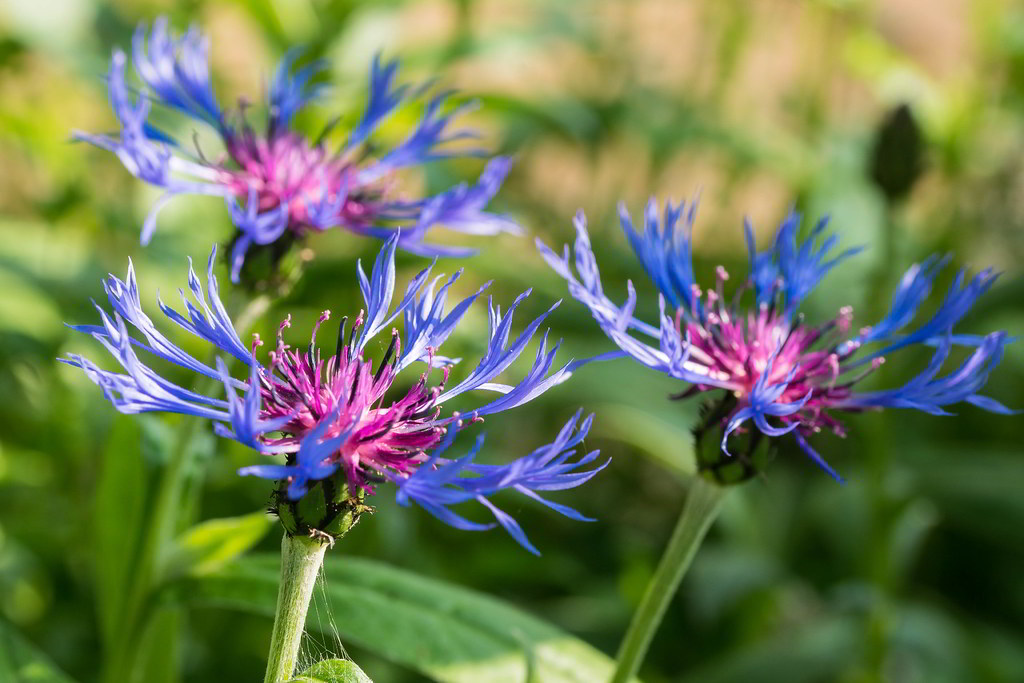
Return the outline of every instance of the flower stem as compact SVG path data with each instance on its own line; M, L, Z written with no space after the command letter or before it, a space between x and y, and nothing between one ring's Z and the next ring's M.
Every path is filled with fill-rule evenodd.
M890 446L888 414L884 411L873 417L870 430L865 433L865 474L864 481L869 513L869 541L863 572L874 589L864 624L865 632L865 652L859 673L864 681L882 681L884 677L884 664L888 654L891 625L889 612L894 580L891 553L894 518L892 501L885 485L889 468ZM880 319L885 315L888 300L885 294L889 289L890 268L896 256L900 229L898 222L898 202L887 201L883 238L876 275L870 287L869 310L870 319Z
M314 586L328 546L319 540L303 536L292 536L285 533L282 543L281 578L267 667L264 683L284 683L292 678L297 660L306 617Z
M726 488L717 485L698 475L693 477L683 509L669 543L633 617L619 650L616 669L611 679L612 683L625 683L633 679L641 665L651 642L663 618L664 614L706 533L716 516Z

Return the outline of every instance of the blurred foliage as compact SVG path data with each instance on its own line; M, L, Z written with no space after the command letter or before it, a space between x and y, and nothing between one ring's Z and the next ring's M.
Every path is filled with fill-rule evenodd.
M829 213L845 244L868 244L869 250L831 275L806 309L814 317L851 302L862 324L879 314L905 265L935 251L952 251L958 263L993 264L1007 273L966 322L970 330L1023 329L1024 198L1024 8L1008 0L629 1L457 0L353 2L342 0L191 0L174 5L168 0L7 0L0 8L0 323L4 359L0 371L0 631L0 672L12 671L37 650L40 680L61 680L55 666L82 682L96 680L108 620L117 603L173 424L117 416L82 376L54 363L55 356L96 347L61 324L93 319L89 297L102 297L101 278L135 260L147 300L182 283L185 254L204 259L210 243L231 237L226 215L218 200L177 201L164 212L151 247L138 246L138 227L156 192L129 177L112 156L68 142L70 131L111 129L102 79L112 46L127 44L135 22L168 12L178 28L195 22L211 35L213 70L224 101L262 93L276 58L295 43L329 59L337 85L308 119L349 112L359 103L369 58L378 50L404 57L405 77L437 76L483 102L472 121L498 149L515 153L519 161L497 203L551 245L570 240L572 211L585 207L607 286L623 296L627 277L652 294L615 223L616 200L637 211L648 195L701 198L695 249L697 273L706 275L718 264L743 273L742 216L749 215L763 241L791 203L811 214ZM732 495L652 647L643 678L657 681L1024 681L1024 508L1021 422L965 407L955 419L903 413L857 417L845 441L823 435L819 447L851 483L840 487L795 451L784 448L765 476ZM592 484L559 497L601 521L576 524L533 506L511 507L544 555L536 560L500 533L461 533L379 496L377 513L356 527L328 557L328 576L366 558L504 598L612 654L679 512L697 406L664 399L679 389L666 379L624 362L594 366L533 405L488 421L488 457L502 459L539 446L580 405L599 414L590 440L614 461ZM168 606L152 629L149 668L169 681L259 680L271 623L264 615L210 608L192 612ZM278 534L243 516L266 506L270 484L234 475L252 454L211 438L200 440L188 497L194 519L239 517L241 543L274 552ZM353 259L371 255L377 246L336 233L316 236L304 278L257 326L265 334L289 311L300 331L325 307L350 312L359 306ZM492 278L498 301L534 287L522 315L539 314L565 287L544 266L527 238L482 243L481 256L466 263L462 292ZM350 654L376 682L420 680L419 673L335 634L359 631L323 591L314 606L308 661ZM566 301L551 320L567 357L607 350L583 308ZM989 393L1016 407L1024 406L1024 350L1016 343L990 381ZM225 560L205 545L225 530L216 526L182 537L179 562L216 575ZM469 163L431 167L422 182L436 188L479 171ZM477 352L486 316L477 309L456 343ZM921 357L887 362L878 382L907 377ZM404 256L400 278L422 265Z

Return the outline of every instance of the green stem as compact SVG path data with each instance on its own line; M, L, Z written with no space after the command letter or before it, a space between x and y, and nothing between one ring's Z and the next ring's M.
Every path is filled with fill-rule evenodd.
M868 498L870 543L865 554L866 566L864 570L867 579L875 589L865 622L865 654L863 658L862 681L882 681L884 677L883 668L887 656L890 626L889 619L889 607L892 585L890 548L891 549L893 519L890 500L885 485L890 453L886 412L882 412L872 418L872 428L865 435L865 490ZM869 319L879 319L886 313L889 267L896 255L898 230L896 210L898 206L888 201L886 208L884 231L880 261L869 294Z
M153 590L162 578L162 564L179 524L179 514L183 506L181 500L193 451L192 445L202 419L183 415L168 463L162 470L152 510L142 538L142 545L132 577L122 621L122 638L110 656L103 679L112 683L120 683L133 680L133 671L140 651L139 643L148 625L149 600ZM271 300L265 294L252 299L236 318L235 329L243 336L269 306ZM203 376L195 387L198 393L208 393L216 387L217 381Z
M648 648L663 618L664 614L706 533L715 518L726 489L715 484L698 475L693 478L681 515L664 554L633 618L619 649L616 669L611 679L612 683L626 683L634 678L642 663Z
M324 557L327 544L312 538L285 534L282 543L281 578L267 667L264 683L284 683L292 678L298 656L307 613L312 594Z

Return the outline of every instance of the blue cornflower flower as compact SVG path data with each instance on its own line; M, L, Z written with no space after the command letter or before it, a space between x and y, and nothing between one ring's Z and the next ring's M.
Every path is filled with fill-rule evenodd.
M461 274L430 279L433 263L411 280L397 306L392 306L396 282L395 253L401 239L397 234L387 239L368 277L360 263L356 270L365 305L348 331L346 317L339 326L337 347L326 360L315 342L319 328L330 316L326 310L315 324L309 344L293 349L283 341L290 317L279 326L276 345L263 362L255 354L262 341L255 335L251 348L244 346L224 309L213 272L216 248L208 261L205 292L190 262L188 280L192 301L182 292L186 315L159 301L159 309L174 323L245 365L246 378L232 378L220 356L214 368L196 359L162 334L143 310L132 265L124 281L111 274L104 285L113 313L97 305L103 325L73 327L97 339L121 365L121 371L110 371L75 353L61 361L79 368L102 389L105 397L122 413L162 412L192 415L213 421L216 434L238 441L267 456L284 455L284 462L246 466L239 473L279 480L284 503L302 498L318 483L331 477L333 491L342 483L353 496L374 492L376 484L387 481L397 484L401 503L417 502L443 520L464 528L476 528L446 509L448 505L473 498L488 508L517 541L535 552L515 522L489 501L491 494L510 488L577 520L583 518L572 510L539 498L537 492L580 485L598 470L579 471L596 457L596 452L570 464L570 451L587 433L589 417L573 437L575 417L552 445L505 465L482 465L465 461L455 476L440 455L459 430L489 415L523 405L568 377L569 366L554 366L558 343L549 348L546 333L539 342L532 366L518 382L508 385L495 380L525 351L553 307L532 321L513 339L511 333L514 312L530 291L525 292L505 311L489 302L490 328L484 355L460 383L445 389L450 371L461 361L436 353L487 285L447 310L448 291ZM171 383L148 365L151 359L166 361L215 380L224 387L224 399L208 396ZM404 317L405 340L392 328L389 347L376 365L366 357L368 345L400 316ZM497 395L466 412L442 415L443 404L459 395L478 390ZM415 363L427 364L410 389L387 398L400 373ZM441 375L436 385L430 382L431 372ZM462 498L445 492L458 489Z
M604 292L582 211L575 216L576 238L573 258L567 245L559 256L538 240L537 245L548 264L567 281L570 294L588 307L604 333L620 348L598 359L625 357L692 385L677 398L724 389L723 408L710 414L722 427L721 452L729 458L728 440L750 420L758 434L776 438L791 433L803 451L836 478L840 479L806 440L812 434L827 428L843 437L843 427L833 412L888 408L912 408L941 416L946 406L962 401L1002 415L1014 412L993 399L978 394L1011 338L1003 330L983 336L953 334L953 329L998 277L989 268L970 278L961 269L936 312L917 328L905 333L949 258L932 257L908 269L894 294L889 312L876 324L848 337L853 311L845 306L835 318L815 327L805 323L797 308L830 270L860 249L849 249L830 257L839 237L826 234L827 219L820 220L806 240L798 240L800 215L792 211L781 223L771 249L760 253L755 247L752 227L745 225L751 271L729 304L723 290L728 274L719 266L715 287L702 292L693 275L691 237L694 209L667 203L660 224L654 198L646 207L644 232L637 233L624 207L619 206L623 230L643 267L659 291L660 317L656 326L634 318L636 293L630 281L625 302L617 306ZM884 355L913 344L937 347L925 372L896 389L858 393L856 384L884 361ZM960 368L944 376L938 376L954 344L975 348ZM751 289L755 306L746 312L738 309L741 294Z
M325 84L314 81L323 75L326 65L321 59L295 70L296 50L286 54L278 66L269 88L265 132L259 133L247 123L242 104L237 116L229 116L218 103L210 79L207 39L194 27L177 39L170 33L166 18L157 18L149 31L140 23L132 40L132 61L142 86L134 96L125 79L126 54L115 49L107 78L111 106L121 126L117 134L99 135L77 132L74 136L116 154L130 174L165 190L145 219L141 237L144 245L152 238L158 213L170 199L185 194L223 197L237 232L230 255L232 280L237 282L247 251L254 245L267 245L282 238L340 226L357 234L388 238L398 224L415 226L402 232L399 247L423 255L465 255L473 250L424 243L426 233L438 224L466 234L489 235L521 231L511 219L483 210L500 188L512 162L507 156L491 159L476 186L462 185L432 197L412 199L398 197L389 191L388 179L398 170L449 157L486 156L484 150L453 147L450 143L477 136L471 129L452 129L453 120L470 106L445 107L452 92L441 92L428 101L420 123L405 140L392 149L370 152L366 142L386 117L425 89L396 84L397 63L373 59L369 76L369 96L366 108L340 148L331 152L322 137L310 140L292 127L294 115L324 92ZM212 162L207 155L189 153L185 146L150 124L148 118L153 103L169 108L214 129L223 141L223 161Z

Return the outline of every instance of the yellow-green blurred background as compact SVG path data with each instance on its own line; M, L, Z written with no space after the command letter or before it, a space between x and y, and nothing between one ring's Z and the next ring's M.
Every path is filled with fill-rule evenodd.
M262 95L276 60L294 44L328 58L335 88L301 120L312 130L336 113L359 111L373 53L402 57L405 79L434 76L482 102L469 119L495 149L516 155L517 163L495 204L553 246L570 240L572 212L585 208L609 293L621 300L627 278L637 282L646 314L656 310L656 298L618 229L614 205L621 198L637 213L648 196L701 199L694 253L699 276L723 262L736 277L745 269L741 219L749 215L764 243L791 204L813 217L828 212L844 243L869 248L829 277L804 309L817 321L852 303L857 326L873 322L905 266L935 251L951 251L956 265L994 266L1005 274L965 322L965 331L1024 330L1024 5L1003 0L713 0L344 2L331 0L144 2L89 0L3 0L0 9L0 615L77 681L94 681L102 654L98 621L111 530L98 539L95 505L104 470L143 460L141 486L124 492L126 518L146 508L146 488L160 468L164 422L118 416L83 377L53 359L71 350L101 358L99 345L73 335L62 322L93 322L90 296L102 300L101 277L136 262L146 303L184 284L185 255L204 260L211 242L228 240L232 227L219 199L177 199L161 216L152 246L139 247L138 227L158 192L131 178L111 155L68 141L72 130L113 130L103 80L112 47L128 45L134 24L166 13L179 31L193 22L210 35L212 68L222 105ZM733 494L669 612L643 671L646 681L1024 681L1024 434L1019 417L996 417L965 405L954 418L898 413L854 417L846 440L822 434L816 446L850 482L842 487L786 446L766 475ZM330 553L328 564L366 556L496 595L556 624L612 654L672 527L683 497L696 405L665 400L677 384L623 361L591 367L535 404L487 420L488 457L499 461L543 445L579 405L598 414L589 444L614 458L610 467L589 485L556 497L600 521L581 525L512 499L504 501L545 555L534 559L501 533L457 533L418 510L399 508L382 492L377 511ZM166 642L166 681L246 681L260 678L271 620L208 608L185 616L180 636ZM260 323L265 336L288 311L300 338L321 309L352 313L360 306L353 259L372 257L377 245L337 231L311 240L314 258L300 284ZM480 257L441 268L466 267L461 293L492 277L499 302L534 287L524 313L537 315L565 291L525 237L478 241ZM270 484L234 475L254 455L211 437L201 441L190 516L200 519L251 512L266 504ZM550 320L568 359L609 349L584 309L568 300ZM993 375L987 393L1014 407L1024 407L1024 350L1016 343ZM347 651L377 682L421 680L375 652L349 646ZM480 172L477 161L436 165L409 181L437 190ZM480 351L487 316L480 306L453 341L469 357ZM905 167L921 169L905 196L886 198L878 179ZM911 351L891 359L876 382L898 382L927 358ZM911 112L881 135L887 116L904 104ZM401 257L402 279L423 265L414 257ZM320 638L323 654L341 654L336 640ZM188 138L193 124L181 122L174 132ZM345 620L321 609L314 618Z

